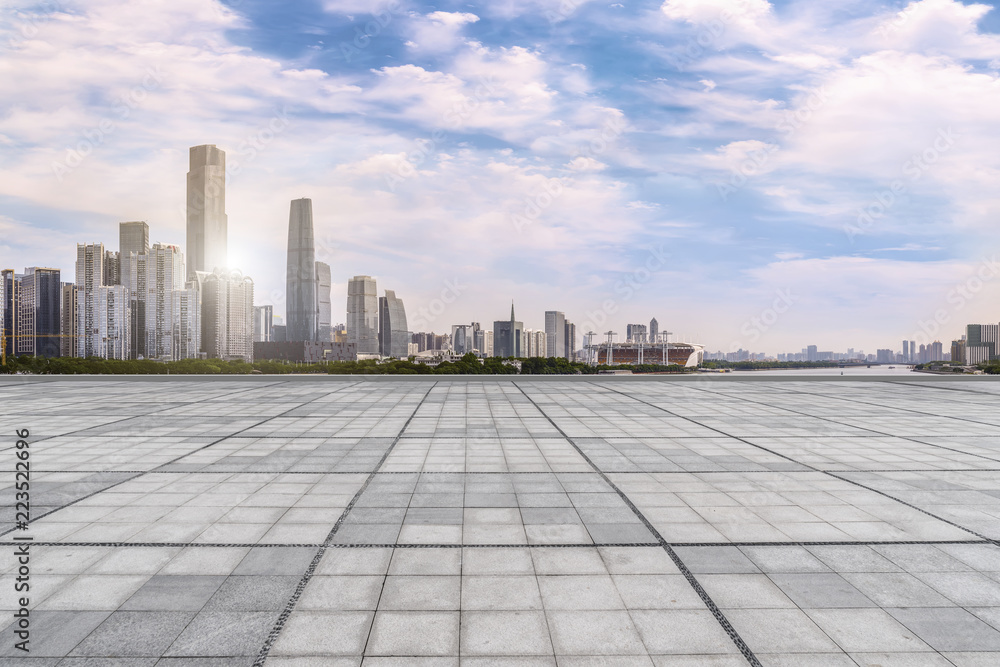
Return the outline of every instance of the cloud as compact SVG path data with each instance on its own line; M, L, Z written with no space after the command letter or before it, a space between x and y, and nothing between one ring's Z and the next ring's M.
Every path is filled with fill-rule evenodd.
M410 28L412 37L408 45L413 49L425 52L447 52L453 50L462 40L462 31L464 26L480 21L479 17L471 13L454 13L438 11L410 20Z

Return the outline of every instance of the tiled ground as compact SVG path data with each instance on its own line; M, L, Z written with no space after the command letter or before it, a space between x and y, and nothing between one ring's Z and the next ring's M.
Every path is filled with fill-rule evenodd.
M581 378L452 379L262 378L152 381L115 379L0 380L0 498L0 611L8 622L22 595L30 597L30 655L14 649L13 623L0 634L0 665L147 666L527 667L934 666L982 667L1000 664L1000 386L991 381L891 381ZM32 522L27 531L14 529L15 429L30 429ZM13 539L30 535L30 593L14 593L20 573Z

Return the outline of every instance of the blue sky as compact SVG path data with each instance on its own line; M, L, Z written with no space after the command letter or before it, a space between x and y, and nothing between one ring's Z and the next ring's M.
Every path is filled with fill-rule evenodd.
M147 219L153 240L184 245L184 188L188 146L217 143L229 156L230 264L254 277L258 301L283 310L284 251L290 199L313 198L320 258L333 266L335 314L351 275L368 274L405 300L413 330L449 331L452 324L504 318L512 298L526 326L541 328L545 309L562 309L581 331L619 331L653 317L677 335L717 350L794 351L813 343L824 349L899 347L902 339L951 341L967 322L1000 321L1000 266L996 262L1000 205L1000 17L992 3L721 0L642 2L587 0L503 0L488 3L325 0L276 3L259 0L152 0L4 3L0 31L0 263L6 268L53 264L72 277L75 243L101 241L114 250L119 220Z

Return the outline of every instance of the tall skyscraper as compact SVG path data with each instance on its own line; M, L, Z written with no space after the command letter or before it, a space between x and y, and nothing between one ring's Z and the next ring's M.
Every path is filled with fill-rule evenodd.
M201 355L201 312L200 291L195 280L187 283L184 289L176 290L172 293L172 356L173 360L197 358Z
M149 252L149 228L147 223L143 221L119 222L119 250L117 257L119 279L113 282L105 278L105 285L123 285L129 288L131 315L130 331L131 337L130 346L131 358L156 356L147 350L146 307L147 290L153 288L153 284L147 285L146 256ZM108 273L108 262L106 261L105 273Z
M125 360L130 358L131 325L131 311L128 287L117 285L97 287L93 298L95 331L91 337L94 345L93 356L116 360Z
M145 221L119 222L119 250L118 255L120 280L116 282L105 281L105 285L126 284L131 272L132 257L148 253L149 249L149 227Z
M557 311L545 311L546 354L550 357L566 357L565 325L565 316L563 312Z
M522 335L524 330L523 323L515 320L514 306L512 302L510 319L505 321L494 321L493 334L493 357L522 357Z
M229 360L237 359L253 362L253 300L254 286L252 280L236 270L226 270L219 268L211 273L199 272L196 277L202 303L201 344L208 357Z
M657 320L655 317L651 319L649 326L649 342L654 344L659 342L659 325Z
M575 324L567 320L565 323L565 335L566 351L565 358L570 361L576 361L576 336L577 336Z
M100 356L101 345L99 333L97 306L97 290L103 286L105 251L102 243L95 244L77 244L76 283L78 291L77 357Z
M60 332L61 336L60 343L61 357L75 357L77 353L77 343L78 291L74 283L61 283L61 296L60 315L61 319Z
M111 251L104 251L103 278L103 285L110 286L123 284L121 270L121 256L119 252Z
M291 201L288 231L286 278L286 336L289 341L315 342L317 338L318 324L318 303L312 203L310 199L303 198Z
M348 343L353 343L358 354L379 354L378 327L379 312L376 280L368 276L356 276L348 282L347 323Z
M316 265L317 286L318 336L319 342L332 342L332 313L331 290L332 281L331 274L331 266L323 262L317 260Z
M0 272L0 289L2 293L0 300L0 332L2 340L3 354L10 356L15 356L15 341L14 334L15 310L17 283L17 278L13 270L7 269Z
M379 355L403 359L407 358L410 337L408 332L405 311L402 300L396 297L394 291L386 290L384 296L379 298Z
M193 279L196 272L212 272L217 268L228 267L227 233L228 225L225 198L225 152L212 145L191 147L189 155L189 171L187 175L187 228L186 245L188 264L187 271L188 279Z
M273 339L273 327L274 321L272 305L254 306L254 342L271 342Z

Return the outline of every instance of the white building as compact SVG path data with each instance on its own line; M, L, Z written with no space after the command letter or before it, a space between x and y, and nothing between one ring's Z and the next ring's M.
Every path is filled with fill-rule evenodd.
M174 292L183 289L185 272L183 255L177 246L161 244L155 244L146 256L138 256L137 266L145 270L144 291L143 298L132 300L142 308L142 328L145 340L141 349L145 358L170 360L174 358L173 350L174 312Z
M192 282L184 289L172 291L172 332L171 351L173 360L191 359L199 358L201 351L201 312L200 293L196 282Z
M76 285L78 289L77 326L77 357L102 356L97 313L97 290L103 286L105 253L103 244L77 244Z
M114 286L103 286L96 288L94 296L94 318L95 330L92 337L97 344L93 355L107 359L126 360L130 358L130 346L132 313L128 287L120 285Z
M253 281L239 271L219 268L210 273L200 272L196 273L202 306L201 339L202 348L209 358L253 362Z

